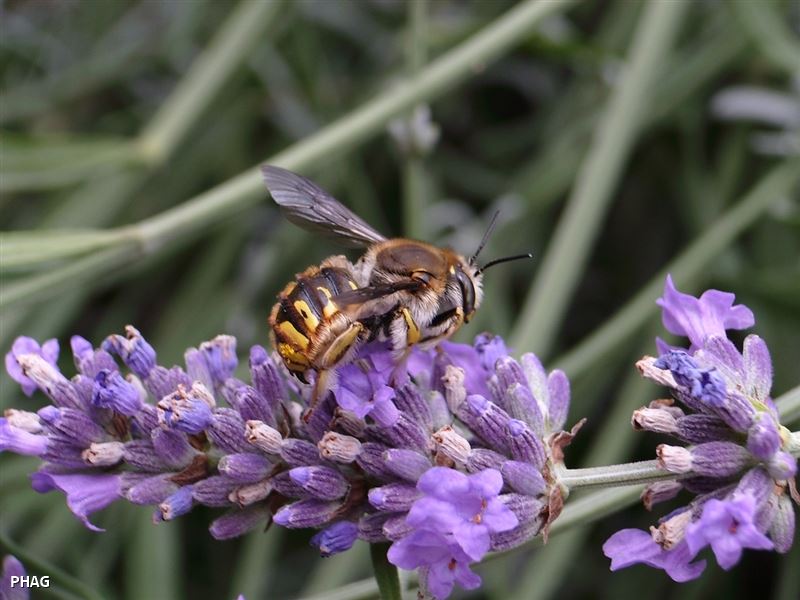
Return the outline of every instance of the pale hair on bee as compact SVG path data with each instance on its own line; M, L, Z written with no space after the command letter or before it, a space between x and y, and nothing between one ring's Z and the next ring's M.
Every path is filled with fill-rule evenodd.
M428 348L451 336L475 314L483 299L482 279L485 269L502 262L533 257L529 253L493 260L482 267L477 265L477 258L491 235L497 217L496 213L475 253L468 259L452 250L420 241L402 238L388 239L307 178L276 166L264 165L261 169L269 193L288 220L308 230L334 238L341 245L367 249L355 263L340 255L330 257L298 274L280 293L269 319L274 346L289 371L306 383L310 370L316 373L313 405L332 385L334 367L351 361L361 343L376 340L388 340L398 363L404 359L412 346Z

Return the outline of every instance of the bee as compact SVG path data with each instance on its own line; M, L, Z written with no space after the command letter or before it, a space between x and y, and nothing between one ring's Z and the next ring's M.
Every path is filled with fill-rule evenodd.
M333 256L299 274L281 291L269 317L273 345L289 371L306 384L310 372L315 372L315 388L312 404L331 386L335 367L350 361L362 343L375 340L388 340L399 363L414 345L426 349L451 336L472 317L481 304L483 271L497 263L533 256L526 254L496 259L479 268L476 262L492 231L497 215L492 220L476 252L468 259L448 248L442 248L420 241L402 238L388 239L311 181L297 174L275 166L264 165L261 169L268 190L288 220L310 231L333 237L342 245L367 249L354 264L342 256Z

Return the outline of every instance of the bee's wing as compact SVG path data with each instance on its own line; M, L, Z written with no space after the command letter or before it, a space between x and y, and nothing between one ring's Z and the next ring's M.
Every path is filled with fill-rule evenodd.
M404 291L415 292L420 290L425 284L417 280L409 279L405 281L367 286L344 292L331 298L334 303L340 307L345 307L351 305L366 303L384 298L397 292Z
M354 247L365 247L387 239L334 198L308 179L292 172L272 165L263 165L261 169L266 185L273 199L277 203L288 220L308 230L325 234L334 238L343 245Z

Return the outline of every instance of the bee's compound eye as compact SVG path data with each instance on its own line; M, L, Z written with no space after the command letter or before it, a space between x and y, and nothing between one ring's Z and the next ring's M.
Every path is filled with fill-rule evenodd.
M432 275L425 271L420 270L412 272L412 279L419 281L425 284L429 284L432 278Z

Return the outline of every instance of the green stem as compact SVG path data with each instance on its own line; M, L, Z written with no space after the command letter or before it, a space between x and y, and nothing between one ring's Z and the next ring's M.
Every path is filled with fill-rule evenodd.
M671 273L677 282L684 282L697 276L739 235L771 206L786 196L800 181L800 159L790 159L779 165L762 178L747 195L650 280L645 286L610 319L565 355L554 361L556 366L564 370L572 377L584 372L597 360L633 335L657 309L654 299L661 294L666 274Z
M789 424L800 419L800 384L789 391L783 394L780 398L775 401L781 417L781 421L785 424Z
M587 261L594 241L603 223L617 182L644 122L644 116L652 98L652 88L659 77L664 60L672 45L688 2L649 2L642 16L621 82L614 91L589 152L578 176L576 185L546 251L541 270L526 300L511 345L546 356L569 305L569 301Z
M139 136L138 146L143 156L152 164L161 164L174 152L198 118L208 107L238 66L242 64L254 45L258 42L264 32L277 15L283 0L241 0L207 48L192 64L189 71Z
M732 0L730 3L742 30L756 46L763 56L788 74L796 73L800 65L800 45L795 34L788 25L789 21L788 15L779 15L780 6L773 2L754 2L750 0Z
M564 469L559 475L560 482L572 489L587 487L599 487L624 486L636 484L644 484L666 479L675 479L676 475L660 468L655 460L636 462L597 467L570 469Z
M402 593L397 568L388 561L387 554L390 544L388 543L370 544L370 554L376 583L382 600L402 600Z
M49 576L52 582L67 591L85 600L102 600L102 596L97 592L77 579L55 566L30 554L12 540L4 530L0 529L0 548L3 554L12 554L28 568Z

